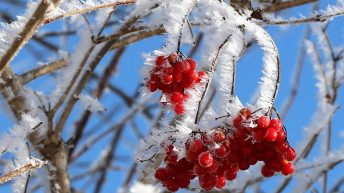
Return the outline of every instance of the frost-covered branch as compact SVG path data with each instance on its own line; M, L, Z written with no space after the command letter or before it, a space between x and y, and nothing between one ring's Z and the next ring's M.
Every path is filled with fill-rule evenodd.
M34 158L30 160L31 162L19 168L17 168L10 172L0 177L0 184L3 184L11 180L28 172L31 170L35 169L40 168L44 165L48 163L44 161L42 161Z
M69 12L61 14L62 15L54 15L49 17L44 20L44 24L47 24L63 18L70 17L74 15L79 14L90 12L97 10L111 7L115 7L119 5L125 5L132 4L136 2L136 0L121 0L110 3L106 3L92 6L76 10L70 10ZM70 2L66 2L67 5Z
M340 10L340 11L332 13L324 14L318 14L305 18L296 19L284 20L272 20L264 19L264 21L263 22L268 25L283 25L300 24L309 23L320 22L324 22L328 20L332 19L336 17L344 15L344 10Z
M16 23L11 25L18 27L14 25L16 24L20 26L23 27L16 30L23 30L17 34L10 34L13 39L8 40L7 37L0 37L0 41L11 41L10 45L0 50L0 73L2 73L4 69L10 62L24 45L29 41L43 23L45 16L47 12L51 11L51 9L59 5L60 0L50 0L52 1L41 0L37 5L35 10L31 15L28 10L27 16L30 18L22 18Z

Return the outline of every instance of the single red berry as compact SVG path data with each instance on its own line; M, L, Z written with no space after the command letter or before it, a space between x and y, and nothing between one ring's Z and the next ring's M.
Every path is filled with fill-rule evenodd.
M169 74L163 74L162 77L162 82L165 84L171 84L173 81L173 75L172 74L168 75Z
M216 160L214 160L212 165L210 167L204 168L206 169L208 173L216 173L218 169L218 164Z
M268 128L270 123L270 119L269 118L265 116L262 116L258 118L257 123L257 124L259 128L264 128L262 129L267 128Z
M178 92L172 92L171 97L171 102L174 103L178 103L182 101L184 97L184 95L182 93Z
M178 55L175 53L171 53L167 58L170 64L174 64L178 58Z
M245 170L249 169L250 165L249 161L245 159L240 159L238 163L238 166L240 170Z
M287 144L285 141L278 141L275 146L275 150L280 153L282 153L288 148L289 148L288 142Z
M202 167L197 163L196 163L193 168L193 171L196 175L201 176L208 174L208 173L207 169Z
M239 111L239 115L241 115L243 119L249 119L247 118L251 117L251 112L248 108L244 108Z
M240 116L238 116L234 118L233 121L233 126L238 129L242 127L242 117Z
M153 83L155 82L149 81L147 84L147 86L150 91L151 92L155 92L158 88L157 84Z
M167 174L166 169L164 168L158 168L155 173L155 178L158 180L163 181L168 177Z
M217 176L215 175L203 175L205 176L201 176L199 180L200 186L205 190L209 191L215 187L217 183Z
M190 70L191 69L192 69L189 63L185 61L181 62L182 64L182 72L186 72Z
M207 152L203 152L199 155L198 159L199 165L205 168L209 167L214 163L214 159L212 155L209 151L205 151Z
M218 130L215 130L212 136L213 136L213 140L217 143L222 143L225 139L226 137L224 133L221 129L216 129Z
M217 148L216 148L214 152L215 152L215 156L219 157L217 158L222 158L226 157L227 153L227 147L223 144L222 144Z
M286 162L286 163L282 165L281 172L283 175L287 176L293 173L294 171L294 167L292 163L290 162Z
M219 176L218 175L217 180L216 188L221 189L226 185L226 180L224 176Z
M230 181L232 181L232 180L236 179L237 175L237 171L232 170L228 169L230 170L226 170L225 173L225 178Z
M196 61L190 58L188 58L184 61L190 64L189 65L191 69L195 69L197 65Z
M179 73L175 72L173 74L173 79L174 77L173 81L177 83L181 82L182 80L182 73L178 72Z
M180 188L187 188L189 186L190 182L190 178L189 176L182 173L178 174L175 178L176 183L179 187Z
M280 120L281 119L275 118L271 120L270 123L269 127L273 127L274 128L278 131L282 129L282 124Z
M272 142L276 140L277 138L277 132L275 128L273 127L269 127L266 131L266 132L264 137L266 141Z
M256 127L253 131L253 137L255 141L260 142L264 140L265 133L265 129L257 128Z
M261 170L262 175L265 177L270 177L274 175L274 171L267 165L264 165Z
M183 70L183 63L179 61L178 61L173 65L174 73L182 74Z
M171 75L172 75L174 71L173 68L174 67L167 67L162 69L162 74Z
M161 66L164 62L165 60L164 56L158 56L156 59L155 63L157 66Z
M240 154L245 157L246 157L250 156L253 152L253 149L251 145L249 144L244 144L246 145L242 145L240 148Z
M284 141L286 137L286 132L282 129L277 132L277 136L276 141Z
M237 163L239 159L239 155L233 152L229 154L228 154L227 158L230 163Z
M181 102L177 103L174 107L174 109L175 113L179 115L184 114L184 104Z
M200 139L196 139L192 141L191 140L190 147L190 151L197 152L201 153L202 152L206 149L205 148L202 140Z
M296 157L296 153L294 149L290 147L286 149L283 153L283 158L288 161L293 161Z
M165 183L163 183L164 185L169 191L174 192L178 191L179 187L178 186L175 182L174 180L170 179L167 180L163 182Z
M279 172L281 169L281 165L279 160L271 160L273 161L269 162L269 167L275 172Z

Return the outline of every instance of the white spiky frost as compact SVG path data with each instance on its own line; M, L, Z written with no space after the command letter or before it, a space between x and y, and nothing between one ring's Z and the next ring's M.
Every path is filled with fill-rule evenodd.
M37 6L37 2L35 0L34 2L30 1L27 5L26 11L23 15L19 16L16 17L16 20L9 24L5 23L0 23L0 59L15 39L19 37L19 35L23 29L29 18L30 18Z
M28 154L27 143L26 145L27 140L26 139L28 135L36 131L32 129L40 129L36 127L41 123L39 119L28 114L23 114L18 124L14 125L12 129L8 132L4 133L0 136L0 150L1 156L7 152L13 154L14 157L13 162L8 162L4 168L4 172L7 173L12 171L17 168L24 166L32 161ZM25 176L19 176L14 179L12 186L13 192L18 193L23 191L24 185L26 180Z
M104 107L97 98L94 98L90 96L86 95L81 95L78 97L82 105L85 110L88 110L92 112L99 112L107 110Z

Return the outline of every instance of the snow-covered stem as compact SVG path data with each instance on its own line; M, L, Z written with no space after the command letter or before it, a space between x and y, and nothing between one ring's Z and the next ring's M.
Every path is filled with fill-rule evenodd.
M52 73L64 67L67 63L67 59L66 58L62 58L64 59L57 60L45 65L39 67L26 72L18 76L18 79L20 79L21 83L24 85L35 79L45 75L48 74Z
M317 14L313 16L311 16L307 18L294 19L286 20L274 20L264 19L263 22L264 24L271 25L283 25L300 24L309 23L320 22L324 22L328 20L332 19L336 17L344 15L344 10L341 10L343 11L327 14L321 15L323 14Z
M34 158L32 158L30 163L27 164L21 167L17 168L10 172L0 177L0 184L3 184L13 179L30 171L31 170L38 168L40 168L47 163L46 161L42 161Z
M119 5L125 5L132 4L136 2L136 0L120 0L111 3L107 3L93 6L84 8L83 9L75 10L72 11L67 13L64 13L60 15L49 17L44 20L44 24L46 24L54 22L54 21L68 17L75 16L73 15L80 14L90 12L97 10L111 7L115 7Z
M205 83L205 86L200 99L198 103L197 110L195 118L195 122L193 123L197 124L199 122L200 118L201 108L202 102L207 92L211 81L213 77L212 77L216 67L217 61L217 59L219 55L222 50L223 46L228 42L231 37L231 35L229 35L220 45L217 50L215 57L212 62L210 68L207 72L207 77L208 77Z

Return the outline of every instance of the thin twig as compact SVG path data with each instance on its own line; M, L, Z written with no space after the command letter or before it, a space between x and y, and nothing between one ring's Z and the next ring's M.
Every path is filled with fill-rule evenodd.
M111 3L103 4L91 7L90 7L83 9L77 10L67 13L57 16L51 18L47 18L44 20L44 24L47 24L63 18L69 17L74 15L79 14L85 13L97 10L110 7L114 7L120 5L125 5L132 4L136 2L136 0L121 0L123 1L119 1Z
M340 11L342 12L338 12L330 14L325 15L317 14L313 16L306 18L299 19L281 20L277 21L279 20L272 21L274 20L263 19L263 23L269 25L284 25L297 24L301 24L319 22L324 22L335 17L341 16L344 15L344 11Z

